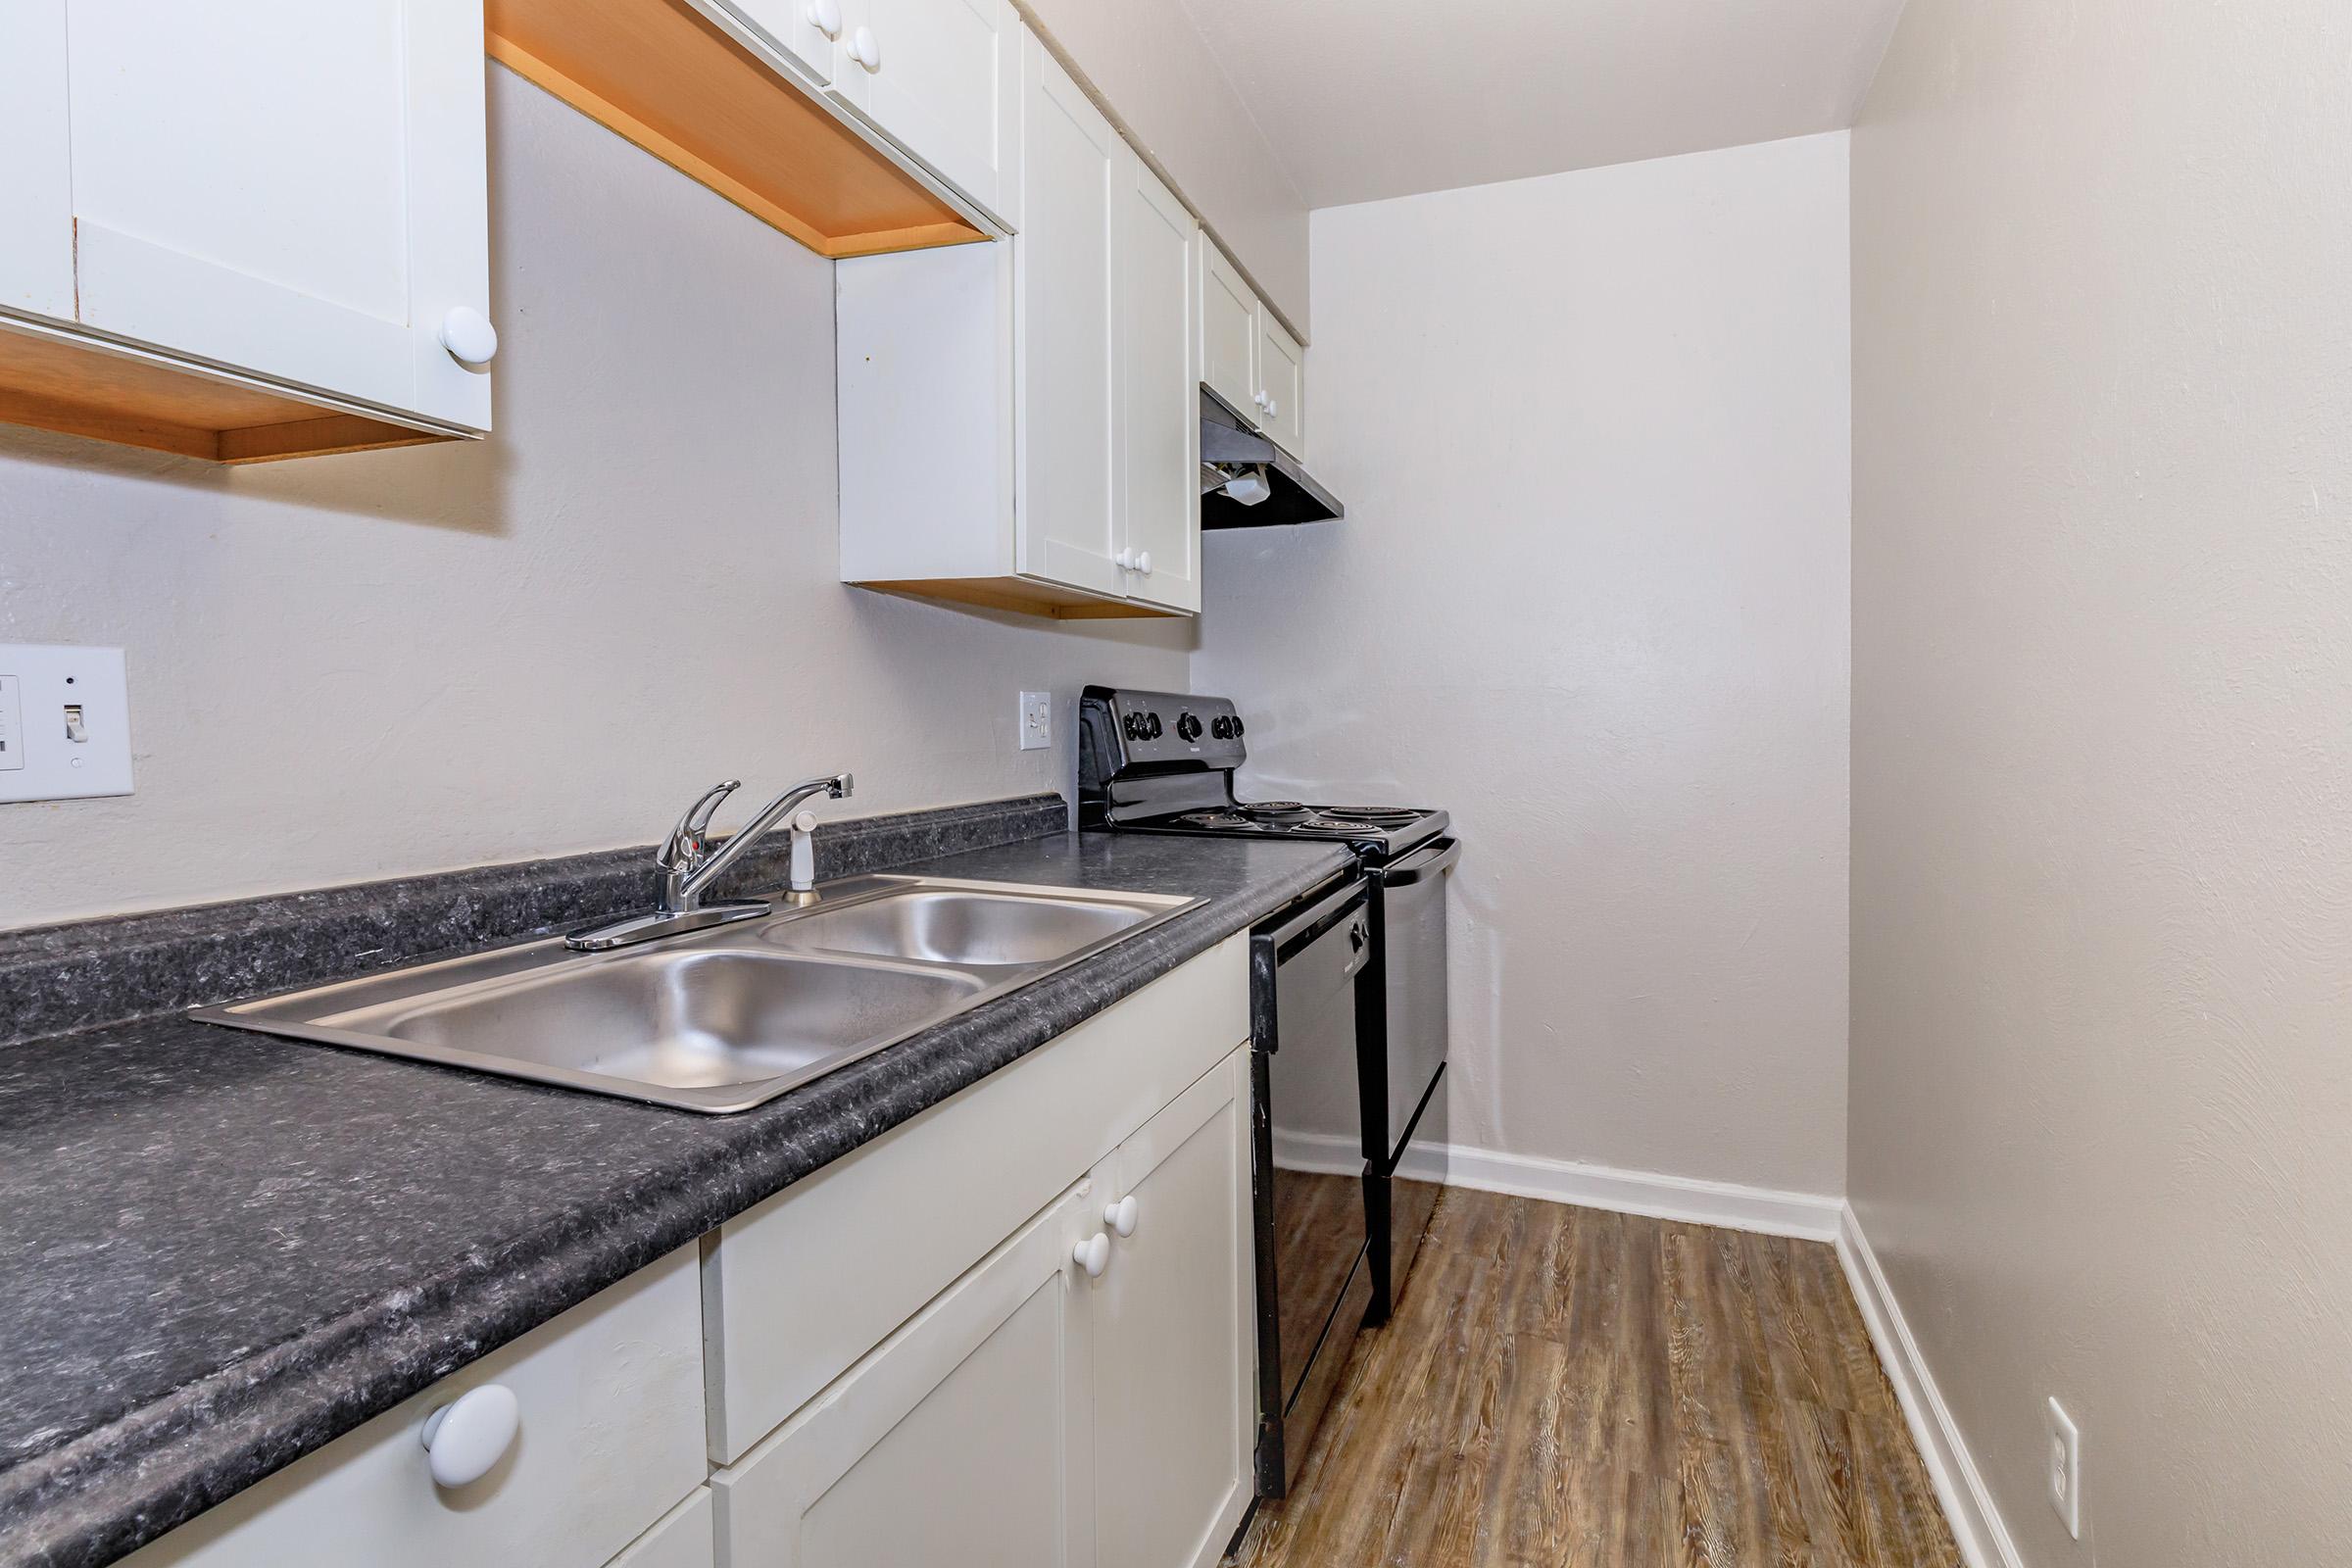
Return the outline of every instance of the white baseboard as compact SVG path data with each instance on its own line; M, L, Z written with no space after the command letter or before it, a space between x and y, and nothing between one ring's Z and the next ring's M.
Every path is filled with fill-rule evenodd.
M1837 1239L1839 1259L1862 1312L1880 1359L1887 1373L1961 1552L1969 1568L2024 1568L2023 1562L1953 1417L1919 1352L1918 1347L1850 1205L1842 1205Z
M1653 1217L1823 1242L1836 1240L1842 1203L1838 1198L1623 1169L1449 1145L1444 1146L1442 1164L1435 1152L1416 1146L1406 1152L1401 1174L1444 1181L1448 1185ZM1351 1138L1275 1131L1275 1164L1284 1168L1339 1173L1361 1170L1363 1157Z

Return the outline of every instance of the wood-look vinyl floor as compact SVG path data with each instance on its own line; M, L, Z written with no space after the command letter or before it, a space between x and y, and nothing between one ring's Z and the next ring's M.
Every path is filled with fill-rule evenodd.
M1246 1568L1955 1568L1962 1563L1831 1247L1452 1189L1441 1200L1393 1323L1360 1337L1293 1496L1263 1508L1235 1559Z

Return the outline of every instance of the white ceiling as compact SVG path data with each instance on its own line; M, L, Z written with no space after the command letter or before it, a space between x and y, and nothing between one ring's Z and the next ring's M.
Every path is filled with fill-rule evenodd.
M1903 0L1183 0L1310 209L1819 132L1849 125L1888 42Z

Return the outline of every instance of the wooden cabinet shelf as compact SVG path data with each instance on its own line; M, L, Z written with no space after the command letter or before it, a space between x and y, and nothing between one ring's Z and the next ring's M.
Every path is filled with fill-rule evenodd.
M744 40L687 0L487 0L484 10L488 55L820 255L836 258L978 241L991 237L907 170L853 130Z

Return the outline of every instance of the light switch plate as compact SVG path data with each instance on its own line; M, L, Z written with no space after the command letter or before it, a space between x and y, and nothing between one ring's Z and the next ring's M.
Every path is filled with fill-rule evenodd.
M0 737L14 761L0 760L0 804L123 795L133 793L124 657L122 649L43 645L0 645ZM72 720L77 717L81 740L72 739Z
M1019 722L1019 750L1047 749L1052 743L1052 698L1049 692L1021 692L1020 697Z

